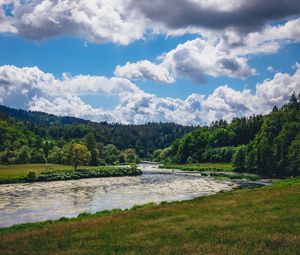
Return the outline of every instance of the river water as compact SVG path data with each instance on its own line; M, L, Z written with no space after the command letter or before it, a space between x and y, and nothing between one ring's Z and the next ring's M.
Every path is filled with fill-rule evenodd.
M171 170L159 169L157 165L141 164L139 167L143 172L142 176L124 177L99 178L63 181L0 185L0 227L6 227L12 225L21 223L41 221L63 217L74 217L83 212L89 212L94 213L98 211L119 208L121 209L130 208L136 205L152 202L159 203L163 201L171 201L188 200L197 197L216 193L222 190L227 191L232 189L237 185L230 181L211 178L207 177L203 177L198 173L188 173L177 170L173 171Z

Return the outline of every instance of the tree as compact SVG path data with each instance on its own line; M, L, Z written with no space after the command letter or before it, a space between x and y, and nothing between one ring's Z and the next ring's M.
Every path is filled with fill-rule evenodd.
M117 146L111 145L113 144L109 144L105 146L104 147L104 157L105 157L104 159L107 164L115 164L118 159L120 152L116 147Z
M139 159L134 149L128 148L130 149L126 149L124 152L124 156L126 164L127 163L139 163Z
M58 148L60 147L55 146L49 151L48 156L48 162L53 163L59 164L63 163L64 159L63 158L63 154L62 149Z
M16 151L16 158L15 163L18 164L25 164L29 162L30 160L30 148L27 146L25 145L20 148L20 149Z
M234 167L235 167L239 170L245 170L246 156L246 146L243 145L238 148L233 156L232 162Z
M160 162L161 160L160 155L162 151L162 149L157 149L159 150L154 151L152 156L152 160L157 161L155 162Z
M45 156L44 153L43 149L41 149L33 148L31 152L31 156L30 163L46 163L47 161Z
M87 147L87 148L91 154L91 158L89 164L90 165L94 166L98 165L98 157L99 151L98 153L97 146L95 137L92 133L88 133L85 137L85 143Z
M91 157L91 153L90 153L85 145L80 144L76 143L71 143L73 144L69 144L64 147L64 151L66 163L73 165L75 170L76 170L79 165L84 165L88 163Z
M300 174L300 132L292 143L288 151L288 168L289 174L296 176Z
M293 92L289 100L289 106L292 108L300 110L299 109L299 104L300 102L298 102L298 99L295 92Z

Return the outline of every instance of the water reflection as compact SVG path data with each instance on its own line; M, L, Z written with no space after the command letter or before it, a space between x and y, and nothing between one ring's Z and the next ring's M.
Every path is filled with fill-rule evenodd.
M192 173L184 173L180 171L162 170L150 165L141 165L144 175L135 177L124 177L102 178L38 183L1 185L0 188L0 227L8 226L19 223L39 221L63 217L73 217L84 211L95 213L94 212L109 209L120 208L122 209L129 208L137 204L144 204L150 202L154 202L158 203L164 201L185 200L204 195L212 194L224 190L229 190L233 188L234 184L228 181L202 177L198 174Z

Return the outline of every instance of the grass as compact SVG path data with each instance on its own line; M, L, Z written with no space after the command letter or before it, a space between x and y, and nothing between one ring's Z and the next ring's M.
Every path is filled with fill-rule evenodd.
M161 168L172 169L179 169L185 171L234 171L235 169L232 164L233 163L201 163L197 164L175 164L165 165L161 166Z
M71 166L60 165L54 164L22 164L18 165L0 165L0 178L22 178L26 176L29 172L29 171L33 171L37 173L35 174L40 174L42 171L55 168L60 168L71 169Z
M232 163L200 163L198 164L176 164L164 165L160 166L160 168L171 169L178 169L184 171L196 171L201 172L203 176L210 176L219 178L230 179L245 179L254 181L258 180L262 179L258 176L253 174L239 173L231 173L237 170L233 167Z
M148 205L144 208L137 207L128 211L106 211L95 215L83 214L75 219L63 219L58 221L20 225L5 229L0 229L0 254L92 254L215 254L299 254L300 244L300 178L296 179L280 181L271 186L252 190L247 189L226 193L220 193L216 195L183 202L167 203L158 206Z
M63 180L99 177L120 176L129 175L140 174L140 171L135 168L126 166L100 166L96 167L84 166L80 166L76 172L73 166L60 165L54 164L22 164L20 165L0 165L0 184L8 183L12 183L25 182L29 181L28 176L30 172L35 172L35 177L32 181L40 181Z

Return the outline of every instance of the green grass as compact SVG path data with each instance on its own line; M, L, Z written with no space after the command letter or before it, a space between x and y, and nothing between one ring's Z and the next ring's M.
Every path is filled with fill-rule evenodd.
M201 163L197 164L173 164L165 165L161 166L161 168L172 169L179 169L185 171L234 171L235 169L232 164L233 163Z
M67 254L165 254L240 254L299 254L300 246L300 178L291 180L280 181L269 187L241 190L204 197L189 201L162 204L158 206L152 204L141 208L137 207L128 211L115 210L102 212L95 215L83 214L76 219L63 219L58 221L20 225L5 229L0 229L0 254Z
M219 178L232 179L238 179L257 180L261 179L259 176L251 174L235 173L230 173L235 171L236 170L233 166L232 163L201 163L199 164L176 164L164 165L160 166L160 168L171 169L178 169L184 171L196 171L201 172L203 176L210 176Z
M77 171L74 171L74 167L65 165L49 164L22 164L18 165L0 165L0 184L9 183L27 182L28 180L27 176L29 172L34 172L36 176L35 181L67 180L72 179L115 176L120 176L129 175L140 174L140 171L135 168L131 168L127 166L100 166L96 167L84 166L80 166Z
M0 165L0 179L7 178L21 178L25 177L28 173L29 171L33 171L37 173L35 174L40 174L42 171L55 168L59 168L72 169L72 168L73 167L69 166L54 164L22 164L18 165Z

